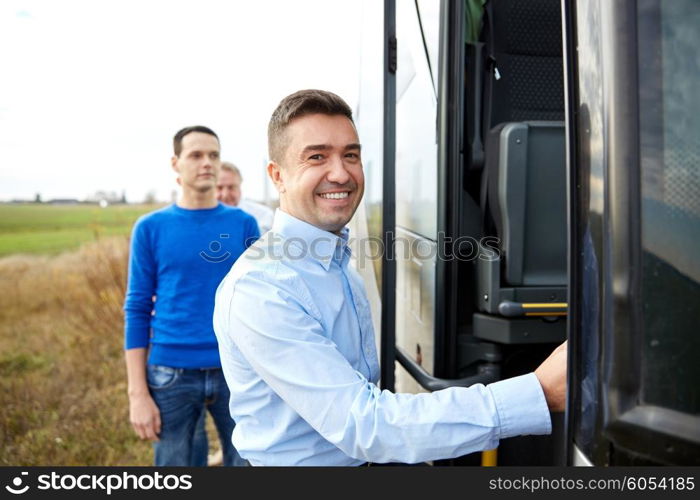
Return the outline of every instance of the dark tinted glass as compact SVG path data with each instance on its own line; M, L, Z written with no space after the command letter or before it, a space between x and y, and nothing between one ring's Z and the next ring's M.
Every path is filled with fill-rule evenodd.
M642 402L693 414L700 414L700 327L700 50L700 3L695 0L677 0L665 2L647 0L639 2L640 155L641 159L643 275L642 279L643 331Z

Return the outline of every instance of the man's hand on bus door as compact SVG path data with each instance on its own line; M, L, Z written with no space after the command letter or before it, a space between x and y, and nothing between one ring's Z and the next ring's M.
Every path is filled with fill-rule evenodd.
M543 389L549 409L553 412L560 412L565 410L566 400L567 342L565 341L553 351L550 355L534 372L538 379Z

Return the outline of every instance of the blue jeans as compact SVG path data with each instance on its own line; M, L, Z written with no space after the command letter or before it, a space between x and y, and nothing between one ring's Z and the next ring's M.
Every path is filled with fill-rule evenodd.
M195 432L193 437L192 452L192 466L208 466L209 445L206 427L206 410L203 410L197 423L195 428Z
M206 420L206 411L203 410L196 424L193 438L192 449L192 460L194 466L208 466L208 458L209 446L205 420Z
M201 458L195 457L193 443L197 424L206 408L212 416L220 437L225 466L247 465L246 461L241 458L231 443L231 437L235 424L229 413L229 392L221 368L203 369L189 369L175 368L158 365L147 365L147 378L151 395L159 409L161 418L161 431L159 435L159 441L154 443L155 459L155 466L193 466L202 465Z

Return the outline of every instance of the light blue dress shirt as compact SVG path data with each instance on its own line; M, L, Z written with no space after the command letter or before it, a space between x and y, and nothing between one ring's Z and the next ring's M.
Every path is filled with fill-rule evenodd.
M397 394L377 388L379 369L369 305L360 277L348 263L347 230L339 237L277 210L271 231L244 252L218 287L215 303L214 324L224 373L231 392L230 410L236 424L232 440L239 453L253 465L353 466L366 462L396 462L411 463L450 458L497 446L500 439L523 434L546 434L551 432L550 416L541 386L533 373L485 386L478 384L468 388L452 388L425 394Z

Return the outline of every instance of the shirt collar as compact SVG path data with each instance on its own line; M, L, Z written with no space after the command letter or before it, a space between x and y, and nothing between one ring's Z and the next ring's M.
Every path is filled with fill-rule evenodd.
M301 251L306 256L313 258L322 264L327 271L334 259L340 264L350 256L350 249L348 245L349 235L349 229L345 226L341 231L340 236L331 233L299 219L277 208L274 217L271 232L281 235L291 245L295 246L297 251Z

